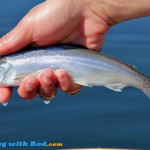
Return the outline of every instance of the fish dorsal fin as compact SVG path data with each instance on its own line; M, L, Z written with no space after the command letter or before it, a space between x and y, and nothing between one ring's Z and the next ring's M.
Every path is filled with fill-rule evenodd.
M136 71L137 70L137 66L133 65L132 64L132 69L133 67Z
M105 85L105 87L114 91L118 92L122 92L122 89L128 85L122 84L107 84L109 85Z

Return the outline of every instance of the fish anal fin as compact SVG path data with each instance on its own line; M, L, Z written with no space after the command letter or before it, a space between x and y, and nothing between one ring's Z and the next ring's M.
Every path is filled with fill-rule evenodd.
M122 84L107 84L109 85L105 85L105 87L114 91L118 92L122 92L122 89L128 85Z
M74 82L83 86L91 87L95 86L91 84L83 81L78 81L74 80Z

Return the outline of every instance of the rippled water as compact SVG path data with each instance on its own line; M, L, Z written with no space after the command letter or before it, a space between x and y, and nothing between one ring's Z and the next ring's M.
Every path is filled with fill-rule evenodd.
M63 143L64 147L119 147L123 148L127 147L132 148L137 148L150 149L150 100L140 91L134 88L129 87L124 89L123 93L117 93L102 87L96 87L94 88L84 88L78 96L72 97L60 92L56 98L49 105L45 105L41 100L37 98L31 102L25 101L18 97L17 93L17 89L14 89L11 99L7 107L0 106L0 142L21 141L34 141L61 142ZM103 48L103 52L120 59L130 64L136 65L138 69L146 75L150 75L150 29L150 17L139 19L125 22L113 27L109 32L106 37L105 43ZM30 1L24 0L17 1L17 0L10 1L6 0L0 0L0 34L1 36L11 30L26 13L34 6L43 0L34 0Z

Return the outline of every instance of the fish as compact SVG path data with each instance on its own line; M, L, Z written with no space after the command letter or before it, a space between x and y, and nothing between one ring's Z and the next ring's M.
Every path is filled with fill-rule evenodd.
M1 57L0 58L0 87L6 86L19 86L22 80L26 77L32 74L38 76L43 69L47 68L51 68L55 70L58 69L64 69L71 77L74 82L79 84L83 86L90 86L88 87L97 86L103 86L114 91L121 92L124 87L131 86L137 88L141 90L150 98L150 77L148 77L139 72L136 68L128 64L114 58L106 55L100 52L87 49L79 46L69 45L52 45L54 46L38 47L28 47L24 49L19 52Z

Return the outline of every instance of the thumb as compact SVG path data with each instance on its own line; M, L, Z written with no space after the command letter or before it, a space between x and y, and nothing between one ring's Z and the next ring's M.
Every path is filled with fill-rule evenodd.
M32 29L31 31L32 24L32 20L26 17L24 18L23 18L15 28L11 31L5 35L1 38L0 39L0 55L5 55L13 53L19 50L24 47L30 43L31 43L32 39Z

